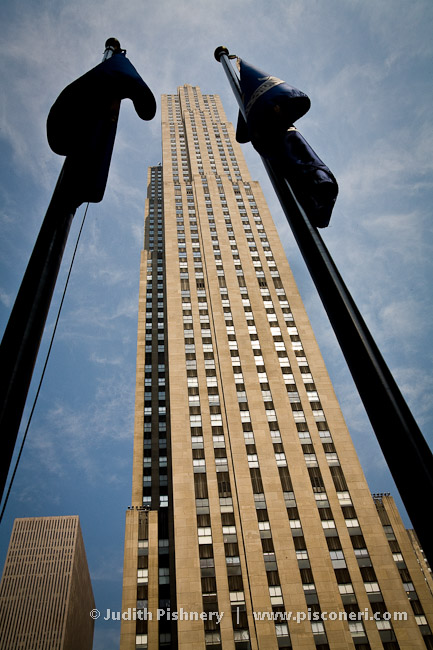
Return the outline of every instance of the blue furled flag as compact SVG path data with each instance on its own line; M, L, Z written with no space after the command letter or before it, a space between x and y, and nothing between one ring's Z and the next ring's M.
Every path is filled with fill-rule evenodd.
M246 118L239 112L236 134L237 141L243 143L251 141L258 152L273 163L290 184L296 197L306 212L312 224L318 227L327 227L338 192L338 185L334 176L295 127L293 123L305 114L310 108L310 100L305 93L239 59L240 83Z
M278 125L282 128L287 128L306 113L310 107L310 100L306 94L276 77L270 75L239 58L240 76L240 82L247 124L240 113L238 127L242 131L239 135L238 141L247 142L251 140L256 130L260 131L263 121L269 119L273 121L278 121Z
M100 202L104 194L116 132L118 115L121 99L130 98L139 117L144 120L152 120L156 112L156 103L153 94L126 56L123 51L119 51L67 86L61 93L50 110L47 121L47 134L49 145L54 152L66 156L64 171L72 202L76 207L85 202Z

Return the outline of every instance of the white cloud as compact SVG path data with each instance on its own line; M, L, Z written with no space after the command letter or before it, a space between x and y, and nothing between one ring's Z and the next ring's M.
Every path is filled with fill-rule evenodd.
M90 360L95 363L101 365L114 365L119 366L122 364L123 360L122 358L118 356L113 358L103 357L98 356L94 351L90 356Z
M8 308L11 306L12 302L12 297L5 291L1 288L0 289L0 300L4 305L4 306Z
M115 483L122 480L125 463L129 464L130 460L125 451L132 441L133 413L133 388L132 377L127 382L120 371L107 373L104 379L100 378L95 394L86 399L82 394L79 406L73 406L64 401L60 401L44 410L36 425L32 425L27 444L33 460L38 466L42 465L46 471L61 478L70 477L77 473L89 484L95 484L99 481L106 483ZM108 457L110 460L110 472L106 471Z

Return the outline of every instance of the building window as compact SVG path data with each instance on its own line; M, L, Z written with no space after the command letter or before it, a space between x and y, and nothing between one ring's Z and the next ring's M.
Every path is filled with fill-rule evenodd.
M283 601L282 592L281 586L269 586L269 592L272 606L280 605L283 605Z
M297 550L296 552L296 556L297 560L308 560L308 552L305 550Z
M340 491L342 492L337 492L337 496L339 500L341 506L345 506L352 505L352 503L349 492L347 491Z
M364 585L367 593L376 593L380 592L379 584L376 582L365 582ZM413 589L413 584L412 587Z
M247 459L248 457L248 463L250 468L258 468L259 466L258 458L257 454L248 454Z
M346 524L348 528L355 528L359 527L359 523L357 519L353 518L355 519L346 519Z
M335 524L334 520L322 520L322 525L323 529L335 529Z
M418 625L427 625L427 620L425 616L423 615L417 615L416 614L415 619Z
M311 625L313 635L321 635L325 633L325 630L323 622L312 622Z
M365 636L365 633L364 628L362 622L349 622L349 629L352 636L353 637L360 637Z
M230 601L232 605L240 604L244 604L245 602L245 595L243 591L239 591L233 592L235 591L231 592L230 593Z
M318 465L317 459L315 454L313 453L311 454L304 454L304 456L307 467L317 467Z
M219 645L221 644L221 637L220 632L216 631L206 631L205 636L205 642L206 646Z
M195 473L203 473L206 471L205 460L204 458L195 458L197 459L193 459L193 469Z
M392 629L392 627L390 621L386 620L376 620L376 623L378 630L388 630Z
M330 551L330 556L332 563L333 568L336 569L342 569L346 568L346 564L343 551L339 550L335 550L337 551Z
M137 572L137 584L147 584L148 582L148 570L149 569L146 568L142 569L138 569Z
M148 637L147 634L140 634L136 635L136 647L141 648L147 648L147 641Z
M236 527L233 525L229 525L231 526L224 526L222 527L223 535L236 535Z

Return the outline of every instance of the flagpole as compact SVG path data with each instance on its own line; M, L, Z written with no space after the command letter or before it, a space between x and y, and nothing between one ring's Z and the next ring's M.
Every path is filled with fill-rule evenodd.
M63 168L33 250L3 337L0 348L0 366L1 370L0 389L0 489L3 494L30 383L51 301L72 221L76 208L66 202L63 190Z
M0 347L0 502L3 494L29 388L64 251L74 215L81 201L75 197L74 176L66 160L61 171L13 307ZM117 40L111 38L105 44L103 62L121 48Z
M433 567L433 547L429 518L426 511L425 500L433 495L433 455L380 352L321 237L316 228L312 226L305 212L298 202L288 182L270 160L262 157L263 162L331 323L388 466L429 563ZM224 47L218 47L215 51L215 59L222 64L242 113L246 117L239 80L229 60L229 51Z

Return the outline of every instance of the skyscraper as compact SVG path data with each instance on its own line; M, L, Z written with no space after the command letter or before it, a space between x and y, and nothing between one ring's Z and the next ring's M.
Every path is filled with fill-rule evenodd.
M418 539L414 530L406 530L399 514L394 500L390 494L374 494L373 496L376 507L395 562L398 568L403 585L421 632L425 638L427 647L432 647L431 626L433 620L433 582L431 569L423 552L420 547Z
M258 182L252 181L231 124L227 122L219 97L200 93L200 89L187 84L162 100L162 165L149 168L140 284L132 506L127 510L126 523L121 648L274 649L283 647L328 649L426 648L424 642L351 440L279 238Z
M37 648L41 650L92 650L94 622L89 613L94 607L94 600L81 530L78 516L58 516L15 519L0 588L0 647L4 650L13 650Z

